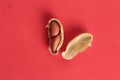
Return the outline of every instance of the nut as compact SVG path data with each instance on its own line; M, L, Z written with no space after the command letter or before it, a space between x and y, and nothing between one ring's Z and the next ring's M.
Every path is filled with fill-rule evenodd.
M88 33L83 33L77 36L68 43L66 50L62 53L62 57L67 60L70 60L74 58L77 54L82 52L86 50L90 45L91 47L92 40L93 42L93 38L92 34Z
M58 19L54 18L53 18L51 19L50 19L46 27L48 28L48 32L49 44L49 51L53 54L57 54L63 43L64 38L64 34L62 25Z
M57 36L59 34L60 28L59 24L55 21L52 21L50 24L51 28L50 26L50 32L52 37Z

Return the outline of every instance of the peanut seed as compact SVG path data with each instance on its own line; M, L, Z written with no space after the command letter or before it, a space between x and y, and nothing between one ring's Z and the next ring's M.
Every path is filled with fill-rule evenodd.
M52 37L58 35L56 34L60 34L59 33L60 28L57 22L53 21L52 20L50 27L51 25L50 29L51 35Z
M56 36L58 37L53 38L51 42L51 48L53 53L56 53L57 47L60 41L60 36Z

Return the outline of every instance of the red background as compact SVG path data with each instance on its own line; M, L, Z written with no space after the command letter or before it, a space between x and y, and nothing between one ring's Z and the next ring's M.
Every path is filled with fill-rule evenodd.
M0 80L120 80L120 24L120 0L0 0ZM92 47L88 48L83 54L80 54L73 59L74 60L68 61L64 60L61 56L61 52L65 49L67 43L75 36L83 32L89 32L94 35L94 39ZM65 36L65 40L63 45L58 56L54 56L49 53L48 48L48 44L47 31L45 27L48 21L51 17L55 17L60 20L64 27Z

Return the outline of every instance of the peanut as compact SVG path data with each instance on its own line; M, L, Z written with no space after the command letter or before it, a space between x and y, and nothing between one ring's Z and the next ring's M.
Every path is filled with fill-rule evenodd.
M58 37L53 38L51 42L51 49L53 53L56 53L57 51L57 47L60 41L60 36L56 36Z
M54 36L58 36L56 35L59 34L60 28L57 22L53 21L52 21L50 25L50 32L52 37Z
M49 44L49 49L52 54L57 54L63 43L64 38L62 25L61 25L60 21L54 18L50 19L50 21L48 23L47 28L48 26L48 30Z

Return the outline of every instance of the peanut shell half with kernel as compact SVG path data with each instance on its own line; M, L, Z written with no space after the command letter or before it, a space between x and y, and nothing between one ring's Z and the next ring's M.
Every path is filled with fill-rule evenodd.
M49 51L54 55L58 54L58 52L62 45L64 40L64 36L63 27L61 23L58 19L54 18L53 18L49 20L47 25L45 26L48 28L48 32L49 44Z

